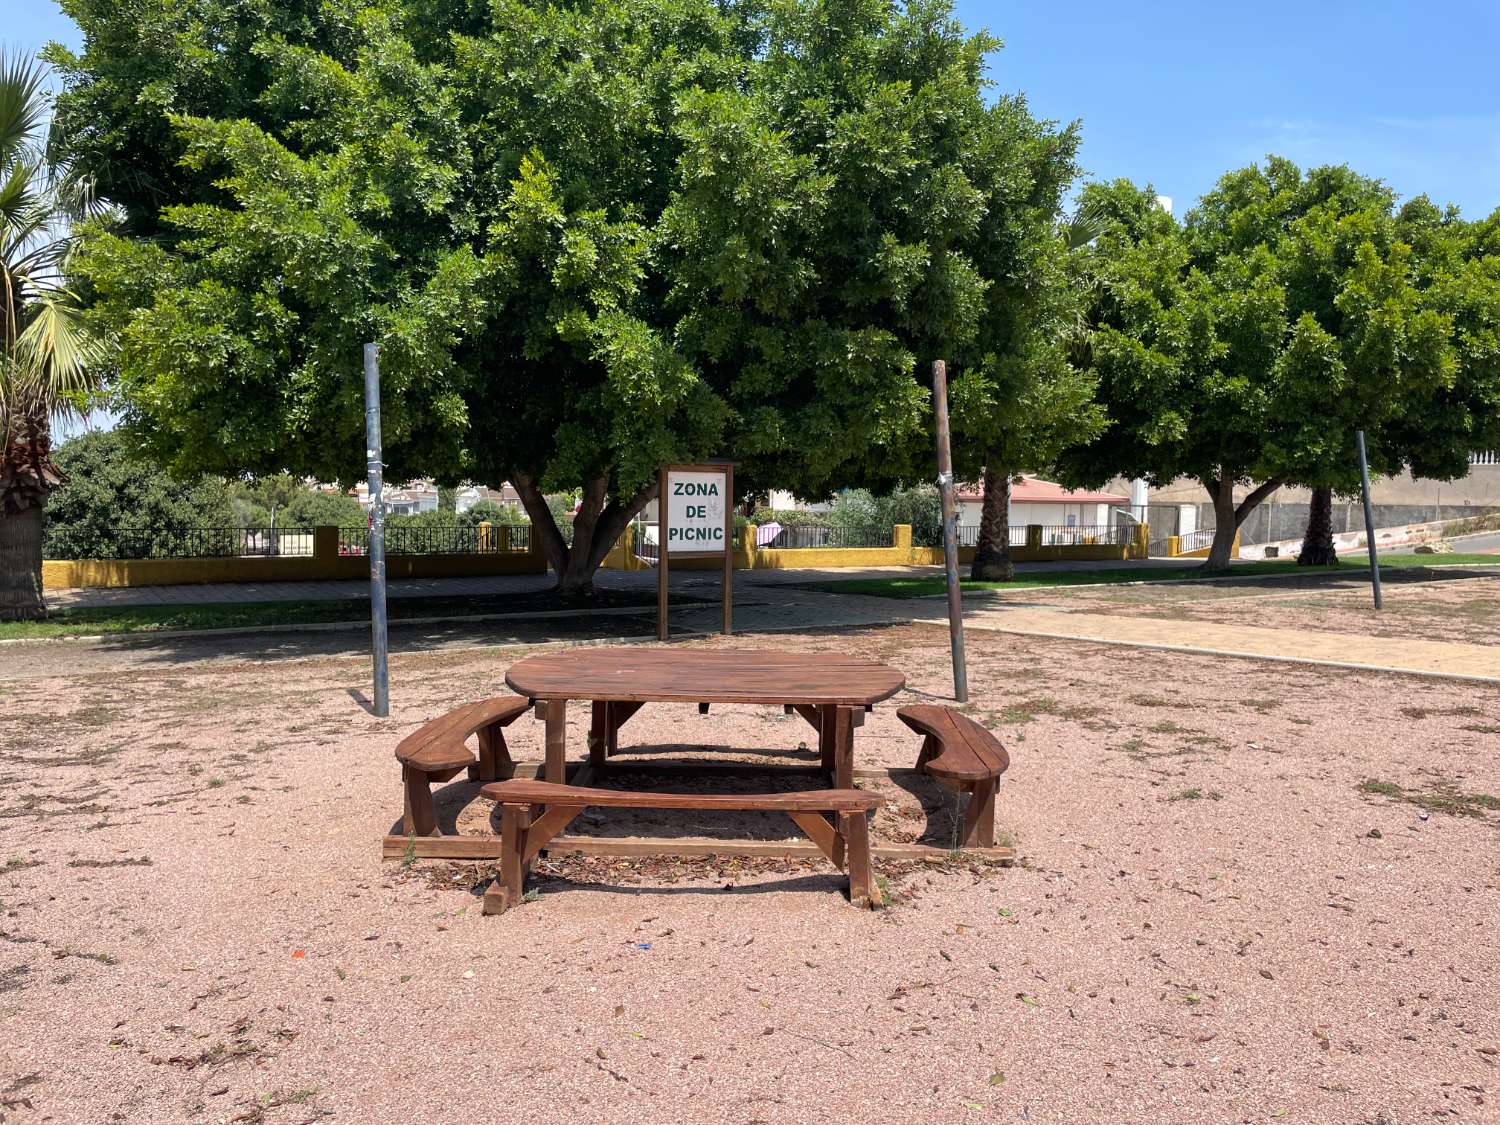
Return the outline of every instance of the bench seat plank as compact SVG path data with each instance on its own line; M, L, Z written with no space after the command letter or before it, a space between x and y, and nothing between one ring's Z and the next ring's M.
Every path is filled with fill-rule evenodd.
M938 752L923 763L923 768L935 776L961 781L977 781L997 777L1009 767L1008 753L998 739L982 725L948 707L940 705L914 705L898 709L898 718L914 731L937 740L939 744Z
M480 728L495 724L505 726L514 721L527 711L529 703L525 697L503 696L484 700L463 706L423 725L399 743L395 752L398 760L426 771L434 771L471 764L476 756L462 744Z

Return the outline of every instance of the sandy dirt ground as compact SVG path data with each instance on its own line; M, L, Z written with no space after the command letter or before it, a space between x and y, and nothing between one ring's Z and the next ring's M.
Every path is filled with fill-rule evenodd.
M369 665L349 656L65 668L58 645L0 651L0 933L0 1115L6 1122L400 1122L1335 1121L1500 1120L1500 688L970 632L972 713L999 731L1014 759L1000 792L999 824L1021 853L1019 865L880 866L895 901L877 913L852 910L828 868L786 862L563 860L541 873L538 899L497 919L481 917L482 865L380 861L378 844L401 811L393 745L426 718L499 689L516 646L417 651L393 659L393 718L379 722L360 707ZM901 667L909 687L856 733L859 765L910 765L918 748L894 708L948 691L945 631L914 626L689 642L861 653ZM798 753L807 726L762 709L649 707L626 728L624 743ZM899 793L876 827L884 838L944 828L942 798ZM517 756L539 758L540 726L528 719L510 729ZM575 707L568 736L575 756L584 744L586 707ZM660 829L702 835L717 827L692 816ZM481 831L488 811L469 806L459 823ZM444 806L463 805L474 789L456 783Z

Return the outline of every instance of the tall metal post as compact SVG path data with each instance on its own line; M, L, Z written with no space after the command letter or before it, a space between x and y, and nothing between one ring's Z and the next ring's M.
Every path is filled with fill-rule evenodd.
M947 585L947 598L953 671L956 701L966 703L968 699L960 582L958 572L957 515L952 467L945 362L937 359L933 364L933 388L937 443L938 475L944 534L944 557Z
M384 517L382 493L383 471L378 354L376 343L365 343L363 351L365 387L367 448L367 479L370 503L369 555L371 590L373 677L373 713L378 717L387 717L389 713L387 582L384 540Z
M1382 592L1372 508L1364 431L1359 429L1356 433L1356 440L1361 478L1364 517L1367 536L1367 546L1370 564L1374 607L1379 611L1383 606Z

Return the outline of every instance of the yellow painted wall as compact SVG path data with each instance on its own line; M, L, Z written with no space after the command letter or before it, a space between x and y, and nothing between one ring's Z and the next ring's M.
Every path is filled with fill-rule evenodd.
M367 578L370 572L367 556L341 556L338 552L338 529L331 527L314 528L312 556L118 560L48 560L43 563L43 588L118 587L247 582L313 581ZM464 555L387 555L387 573L390 578L433 578L546 573L546 557L536 548L523 552Z
M338 555L338 528L315 527L312 556L121 560L50 560L43 563L43 588L152 586L159 585L359 579L369 576L367 557ZM734 569L855 568L943 564L942 548L912 546L912 527L903 524L893 527L893 546L874 548L759 549L755 545L756 526L747 525L734 557ZM547 573L547 561L535 541L530 551L466 555L387 555L387 571L390 578L432 578ZM1148 529L1141 525L1131 546L1114 545L1050 546L1041 544L1041 527L1028 526L1027 544L1010 549L1014 561L1111 560L1144 556ZM635 554L634 528L631 524L600 565L605 569L644 570L652 568ZM674 570L719 570L723 564L719 559L684 559L671 565ZM975 549L963 546L959 551L960 564L971 564Z
M1181 536L1169 536L1167 542L1167 555L1173 557L1207 558L1211 548L1207 546L1189 551L1181 550ZM1241 546L1239 534L1237 532L1232 545L1230 555L1231 559L1241 558L1240 550Z

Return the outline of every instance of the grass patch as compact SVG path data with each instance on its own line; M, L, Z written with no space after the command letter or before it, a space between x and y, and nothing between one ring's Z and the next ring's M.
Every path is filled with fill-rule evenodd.
M333 600L80 608L55 610L45 621L0 622L0 640L89 636L327 623L367 620L371 609L367 598ZM457 597L396 598L389 602L390 621L434 617L464 617L572 610L656 606L656 593L599 589L593 598L569 598L551 591ZM674 602L703 603L703 598L674 594Z
M1416 706L1402 707L1399 712L1406 717L1419 720L1435 716L1461 716L1465 717L1478 716L1484 714L1481 708L1469 705L1461 705L1450 707L1427 708Z
M1196 787L1182 790L1167 797L1168 801L1196 800L1204 798L1215 801L1221 800L1223 795L1218 790L1210 790L1206 792Z
M1020 572L1011 582L981 582L963 580L961 590L974 593L1102 584L1203 581L1283 574L1314 578L1348 578L1365 568L1363 564L1349 564L1334 568L1302 568L1293 560L1268 560L1234 564L1228 572L1206 573L1195 567L1172 566ZM806 587L823 592L904 599L940 595L946 591L946 578L935 575L931 576L839 580L810 584ZM1404 571L1419 576L1437 566L1478 564L1500 567L1495 555L1451 554L1435 562L1433 556L1393 555L1381 559L1381 571Z
M1427 789L1411 789L1391 782L1367 778L1356 787L1364 794L1406 802L1430 811L1470 817L1483 817L1486 811L1500 810L1500 797L1482 793L1466 793L1449 784L1439 784Z

